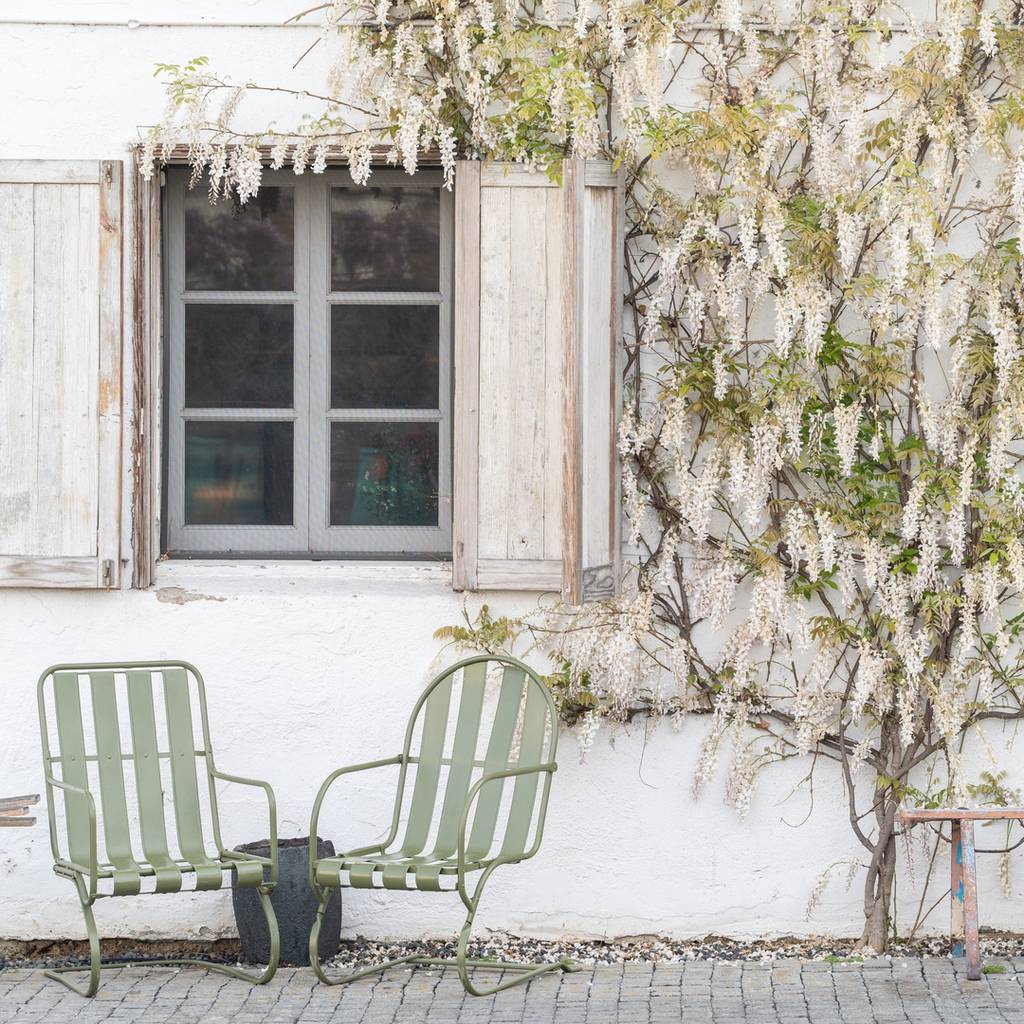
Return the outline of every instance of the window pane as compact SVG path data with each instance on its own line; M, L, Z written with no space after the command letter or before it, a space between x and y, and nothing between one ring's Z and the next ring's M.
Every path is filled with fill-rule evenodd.
M345 423L331 423L330 447L330 525L407 526L432 526L438 523L438 423Z
M194 189L187 189L185 196L185 288L192 290L293 290L294 232L294 191L293 187L262 186L256 196L243 205L229 198L221 198L215 204L210 201L201 181Z
M191 525L290 525L293 521L293 424L289 422L190 422L185 423L185 523Z
M331 188L331 259L332 289L338 291L437 291L439 286L440 216L440 191L436 188L402 187Z
M289 305L221 305L193 304L186 307L185 342L185 405L190 408L291 408L293 403L293 307Z
M436 409L438 405L439 312L437 306L334 305L331 310L330 403L332 408L397 408Z

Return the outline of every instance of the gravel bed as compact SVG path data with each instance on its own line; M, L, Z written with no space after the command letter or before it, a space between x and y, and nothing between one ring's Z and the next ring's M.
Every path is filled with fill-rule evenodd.
M861 960L867 958L854 939L815 937L744 941L715 936L689 940L672 940L656 936L644 936L614 941L546 941L497 933L473 943L469 952L471 957L501 959L522 962L541 962L566 957L583 964L617 963L682 962L702 960L739 961L771 961L783 959L830 961ZM455 942L442 940L391 942L357 939L342 942L340 952L330 963L340 967L357 963L369 965L411 954L433 957L452 957L455 953ZM949 956L949 938L936 936L892 946L886 957ZM989 958L1024 957L1024 935L993 934L981 938L982 956Z
M639 936L613 941L548 941L496 933L475 942L469 951L472 957L528 962L541 962L566 957L583 964L638 963L705 961L753 961L798 960L854 963L867 958L854 940L825 937L792 937L745 941L716 936L690 940L672 940L656 936ZM430 957L454 957L455 941L443 939L393 942L358 938L342 941L338 955L329 963L341 968L357 964L371 965L413 954ZM238 944L228 940L205 946L195 943L159 942L159 948L132 948L124 940L103 956L106 961L130 963L156 955L182 955L209 962L238 963ZM63 942L50 949L22 952L11 949L0 951L0 968L37 968L87 963L85 943ZM893 945L886 957L948 957L949 939L941 935ZM981 937L981 951L984 958L1024 957L1024 935L992 933Z

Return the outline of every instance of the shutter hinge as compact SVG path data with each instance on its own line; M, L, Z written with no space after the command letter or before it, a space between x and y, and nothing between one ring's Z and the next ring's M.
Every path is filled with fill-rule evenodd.
M113 561L108 559L103 561L102 566L102 577L103 585L106 589L110 589L112 587L113 579Z
M105 162L103 165L103 172L105 184L108 186L112 185L113 173L113 167L111 163Z

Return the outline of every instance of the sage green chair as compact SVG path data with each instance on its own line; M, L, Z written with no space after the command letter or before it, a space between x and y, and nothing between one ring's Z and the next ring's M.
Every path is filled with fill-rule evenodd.
M486 882L497 868L527 860L536 854L541 843L552 776L556 769L557 718L554 702L546 686L528 666L510 656L482 655L462 660L433 679L415 704L407 728L401 755L336 770L328 776L315 799L310 828L310 883L321 901L310 939L310 961L321 982L342 985L399 964L454 965L468 993L486 996L554 969L576 970L569 960L534 965L467 958L470 933ZM379 883L384 889L458 893L467 911L454 960L409 956L340 977L329 978L318 959L318 934L332 895L342 887L375 888ZM315 839L323 801L331 785L343 775L394 766L398 775L390 828L385 841L317 860ZM511 972L512 977L486 989L473 985L469 968L490 968Z
M99 940L92 907L99 898L181 892L185 876L194 876L195 891L220 889L226 873L233 873L235 886L256 889L266 917L270 936L270 962L262 973L254 974L236 967L187 958L153 958L142 962L167 965L195 964L261 985L275 974L279 952L278 927L269 897L277 882L278 866L275 798L269 784L227 774L215 768L202 675L192 665L175 661L52 666L39 677L38 698L50 835L55 873L74 882L82 906L90 948L89 981L84 989L62 974L84 969L75 967L54 968L45 974L87 998L97 992L100 969L129 965L101 962ZM228 851L221 838L216 783L220 781L261 788L269 803L270 858ZM209 799L205 809L200 801L200 777L205 778ZM205 816L216 850L209 851L203 826ZM173 815L166 804L168 780L173 798ZM51 745L51 730L55 730L56 750Z

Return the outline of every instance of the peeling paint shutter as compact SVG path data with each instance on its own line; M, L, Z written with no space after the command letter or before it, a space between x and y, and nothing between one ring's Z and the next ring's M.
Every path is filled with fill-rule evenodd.
M516 165L461 162L456 172L454 581L456 589L557 591L570 603L614 593L618 580L619 507L615 439L618 418L620 370L617 357L621 295L621 197L618 175L604 162L564 161L561 184Z
M122 163L83 161L0 161L0 587L115 587L118 577L120 485Z

